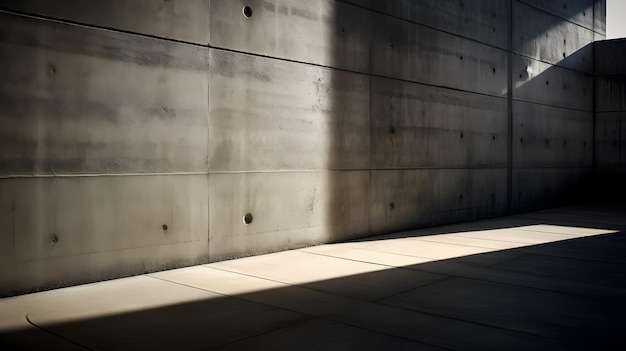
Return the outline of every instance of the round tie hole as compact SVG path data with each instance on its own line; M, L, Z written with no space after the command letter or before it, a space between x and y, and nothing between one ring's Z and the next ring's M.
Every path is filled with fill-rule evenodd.
M248 6L244 6L242 10L243 14L246 18L250 18L251 17L253 13L251 8Z
M395 204L393 201L389 203L389 207L391 211L392 210L395 208Z
M55 245L59 242L59 238L56 234L52 234L50 238L50 243L51 245Z
M246 225L248 225L252 223L253 219L253 217L251 213L246 213L243 218L243 223Z
M162 227L163 230L167 231L168 229L168 228L167 224L163 224Z

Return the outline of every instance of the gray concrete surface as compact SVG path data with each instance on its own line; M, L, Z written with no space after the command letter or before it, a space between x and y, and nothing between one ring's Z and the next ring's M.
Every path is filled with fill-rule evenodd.
M0 0L0 251L0 294L6 295L362 237L389 232L490 217L567 203L593 175L594 73L592 41L604 38L604 0L558 2L521 0L440 1L228 0L170 1L148 0L91 1Z
M622 194L626 188L621 184L622 176L626 174L626 60L626 39L614 39L595 43L597 61L595 66L596 102L596 163L600 176L610 178L615 185L621 186Z
M56 349L79 350L169 350L174 349L201 350L358 350L402 349L413 350L568 350L613 349L619 347L626 324L624 300L626 289L623 277L626 272L626 208L585 206L554 209L520 215L405 232L203 265L0 299L0 347L4 350Z

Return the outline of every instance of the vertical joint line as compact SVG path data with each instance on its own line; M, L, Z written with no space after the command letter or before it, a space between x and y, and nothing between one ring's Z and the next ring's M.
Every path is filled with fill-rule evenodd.
M373 133L372 128L373 128L372 117L372 87L375 82L375 79L372 75L371 62L372 64L372 50L369 50L368 57L368 94L369 98L368 105L369 139L368 177L367 200L367 208L371 208L372 204L372 162L373 158L372 149L372 137ZM368 212L367 221L368 219L367 228L367 235L374 235L372 228L372 219L369 210ZM368 45L371 46L372 34L371 26L369 26L367 30L367 35Z
M596 144L597 138L596 139L597 117L598 113L597 109L597 105L596 97L597 93L596 64L596 44L595 40L592 44L592 95L593 93L592 100L592 151L592 173L593 177L597 176ZM595 12L595 5L594 10Z
M212 143L210 135L211 127L210 129L211 121L211 101L210 97L211 91L211 82L212 74L211 76L212 62L212 50L211 25L209 24L207 29L208 33L208 41L206 47L206 68L207 90L207 117L206 115L207 129L206 133L207 139L207 151L206 166L207 174L205 179L207 188L207 193L205 194L207 201L206 217L208 222L207 225L206 239L207 247L206 251L210 261L212 259L211 248L211 223L210 219L211 211L211 172L211 143ZM210 0L208 0L206 6L207 13L210 19L212 5Z
M514 0L511 0L508 15L508 29L509 33L508 44L508 55L507 62L508 66L507 79L507 153L507 212L511 212L512 208L512 179L513 157L513 120L512 91L513 87L512 80L513 45L513 12Z

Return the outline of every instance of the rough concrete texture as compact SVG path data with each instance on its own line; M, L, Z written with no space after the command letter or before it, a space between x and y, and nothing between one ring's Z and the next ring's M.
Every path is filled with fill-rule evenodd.
M87 2L80 0L58 0L54 1L38 0L0 0L0 7L10 11L39 16L43 16L48 18L111 29L117 31L126 31L164 38L205 45L209 42L209 0L168 0L164 1L152 0L91 0Z
M604 0L559 1L483 0L368 1L209 0L185 1L135 0L99 1L0 0L0 242L2 246L0 293L5 294L281 250L411 228L489 217L554 204L564 199L593 173L593 41L604 37Z
M596 61L595 68L596 75L595 80L596 87L595 96L596 101L595 106L596 119L595 124L595 132L596 144L595 157L598 183L603 184L603 192L619 201L623 201L623 197L626 193L626 186L623 181L626 174L626 39L617 39L598 42L594 44Z

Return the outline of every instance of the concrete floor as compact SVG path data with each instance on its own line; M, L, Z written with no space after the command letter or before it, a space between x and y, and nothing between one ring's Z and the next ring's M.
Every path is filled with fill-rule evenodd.
M617 208L569 207L495 219L381 236L360 241L315 247L229 261L19 296L0 300L0 349L115 350L119 349L320 350L380 349L443 350L541 350L610 349L623 347L623 332L626 328L626 210Z

